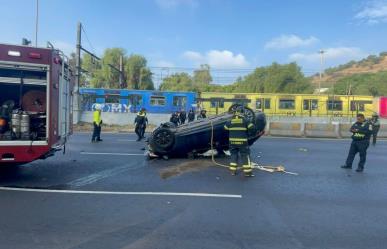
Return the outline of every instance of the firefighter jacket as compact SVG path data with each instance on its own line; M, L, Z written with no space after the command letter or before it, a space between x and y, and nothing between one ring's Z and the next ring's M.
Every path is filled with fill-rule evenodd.
M234 115L231 121L227 122L224 127L225 129L229 131L229 141L230 145L243 146L248 145L248 142L249 132L254 129L254 125L253 123L249 123L243 116L239 115Z
M367 122L359 123L361 122L357 122L353 124L350 130L350 132L352 132L353 133L352 138L354 141L358 141L369 140L371 135L372 129L369 123Z
M99 110L95 110L93 113L93 121L96 125L100 125L102 122L101 115L101 111Z

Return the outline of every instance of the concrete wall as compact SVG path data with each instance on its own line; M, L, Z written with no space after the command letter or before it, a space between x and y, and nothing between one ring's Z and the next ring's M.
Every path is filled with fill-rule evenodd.
M382 124L378 134L379 137L383 138L387 138L387 124Z
M332 138L336 138L340 137L339 130L339 123L335 122L337 123L305 123L305 127L304 134L307 137L321 137Z
M308 118L290 117L281 117L277 118L273 117L268 117L268 120L266 128L266 134L273 136L307 137L338 138L348 138L353 134L349 132L353 120L344 119L340 121L333 121L328 118L306 117ZM102 119L105 124L112 125L117 125L124 126L129 124L133 124L136 114L132 113L120 113L102 112ZM148 113L149 124L158 126L162 123L168 122L171 114L160 114ZM381 120L382 125L378 137L387 138L387 124L386 120ZM81 121L91 123L93 118L93 112L83 112L81 116Z
M267 129L267 133L274 136L283 136L298 137L302 137L304 134L303 130L304 130L302 123L297 123L279 122L269 122L267 126L270 129Z
M129 124L133 124L136 116L136 114L132 113L118 113L106 112L102 112L102 119L104 124L113 125L117 125L124 126ZM149 113L148 115L147 113L148 119L150 124L157 126L161 124L169 121L170 115L168 114L159 114ZM91 123L93 120L93 112L83 112L81 116L81 121L83 122L87 122Z

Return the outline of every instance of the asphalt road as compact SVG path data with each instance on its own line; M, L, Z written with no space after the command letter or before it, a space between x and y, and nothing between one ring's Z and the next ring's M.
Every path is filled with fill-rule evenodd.
M364 174L338 168L344 162L349 145L349 140L325 140L274 138L262 138L251 148L254 160L266 165L283 165L290 171L299 173L298 176L276 173L256 172L256 177L246 179L239 175L233 178L225 168L213 167L207 159L196 159L192 161L184 159L146 161L143 155L144 142L135 142L134 134L104 134L102 143L91 144L89 134L75 134L68 145L66 156L59 153L54 157L15 168L0 169L0 248L22 249L41 248L47 249L72 248L104 249L111 248L166 248L215 248L314 249L342 249L387 248L387 141L381 141L375 149L371 146Z

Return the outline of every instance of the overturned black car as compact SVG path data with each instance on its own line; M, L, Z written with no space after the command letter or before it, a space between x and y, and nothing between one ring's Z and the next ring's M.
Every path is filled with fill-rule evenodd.
M266 125L266 118L263 112L254 112L252 109L235 104L236 105L231 106L228 112L222 114L199 120L179 126L169 122L162 124L156 129L152 133L148 140L149 157L155 156L168 157L186 157L206 152L212 148L222 153L224 150L228 150L229 143L228 140L228 131L224 130L224 125L232 118L233 112L237 109L243 109L244 117L255 125L255 129L250 135L248 139L249 145L251 145L262 135Z

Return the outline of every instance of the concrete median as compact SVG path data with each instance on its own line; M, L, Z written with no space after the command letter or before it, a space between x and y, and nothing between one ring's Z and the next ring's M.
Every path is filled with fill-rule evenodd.
M353 134L349 131L352 125L353 124L340 124L339 133L341 138L351 138L352 135Z
M305 126L305 136L307 137L326 138L339 138L339 124L337 123L325 123L327 124L321 123L306 123Z
M274 136L281 136L298 137L302 137L304 134L303 130L304 127L302 123L294 123L274 122L270 122L269 126L269 130L268 134Z
M383 138L387 138L387 124L382 124L379 131L378 136L378 137Z

